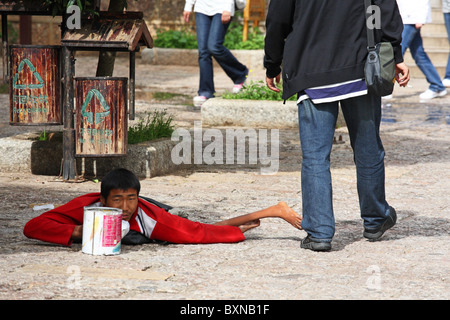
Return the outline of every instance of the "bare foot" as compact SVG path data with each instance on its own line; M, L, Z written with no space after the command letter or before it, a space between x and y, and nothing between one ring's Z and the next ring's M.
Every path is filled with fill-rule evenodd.
M291 208L284 202L279 202L276 207L280 208L280 217L289 223L293 226L298 229L302 229L301 224L302 220L302 216L301 216Z
M260 224L260 220L258 219L246 223L242 225L238 226L243 233L249 230L259 226Z

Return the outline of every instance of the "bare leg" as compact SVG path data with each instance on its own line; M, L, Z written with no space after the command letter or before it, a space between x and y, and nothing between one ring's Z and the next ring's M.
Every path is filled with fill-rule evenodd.
M259 226L259 220L263 218L281 218L288 222L293 226L298 229L302 229L301 226L302 217L291 208L284 202L277 203L278 204L262 210L240 216L229 219L215 223L217 225L228 225L240 227L244 232L255 227Z
M243 233L249 230L259 226L260 224L260 220L253 220L241 225L236 226L239 227L242 232Z

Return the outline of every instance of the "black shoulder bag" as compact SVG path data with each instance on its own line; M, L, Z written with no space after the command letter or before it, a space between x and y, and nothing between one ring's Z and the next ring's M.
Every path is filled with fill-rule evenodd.
M394 53L392 45L390 42L382 42L375 44L374 29L369 27L366 22L368 45L368 53L364 71L365 75L365 81L369 92L379 96L384 96L392 94L395 80L395 68ZM371 5L371 0L365 0L366 19L370 18L369 8Z

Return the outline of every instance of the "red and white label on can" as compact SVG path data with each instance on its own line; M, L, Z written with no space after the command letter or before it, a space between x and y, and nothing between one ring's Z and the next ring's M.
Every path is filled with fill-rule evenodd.
M119 241L121 241L121 225L122 217L119 215L105 215L103 218L103 223L102 246L105 247L112 247L116 246Z

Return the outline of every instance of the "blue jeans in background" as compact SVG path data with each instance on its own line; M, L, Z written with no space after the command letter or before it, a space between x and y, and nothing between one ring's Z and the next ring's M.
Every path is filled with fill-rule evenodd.
M429 89L435 92L439 92L445 90L445 86L443 85L440 77L436 69L425 51L423 47L423 41L420 33L420 29L418 29L412 24L405 24L404 29L402 35L402 44L401 42L403 56L406 51L409 48L412 56L416 64L424 74L429 84L430 84Z
M449 43L450 45L450 13L444 13L444 18L447 31ZM449 54L448 59L445 76L444 79L450 79L450 52Z
M226 32L230 23L222 24L221 18L221 14L217 14L213 16L209 16L196 12L196 27L198 47L199 57L198 59L200 71L200 79L198 95L210 98L214 97L215 90L214 86L212 57L213 56L234 84L239 84L245 81L248 73L247 67L239 62L227 48L223 45Z
M335 223L332 199L332 185L330 167L330 157L338 114L339 102L315 104L309 99L301 101L298 106L299 122L299 129L302 153L301 185L302 191L302 206L303 214L302 227L310 236L312 240L322 242L331 242L335 231ZM368 93L367 95L351 98L340 101L341 106L348 129L356 167L357 181L357 189L359 200L361 217L366 228L376 229L385 221L389 214L389 206L385 199L385 190L384 149L379 134L379 129L381 118L381 98Z

